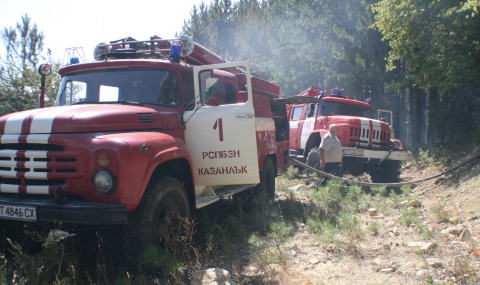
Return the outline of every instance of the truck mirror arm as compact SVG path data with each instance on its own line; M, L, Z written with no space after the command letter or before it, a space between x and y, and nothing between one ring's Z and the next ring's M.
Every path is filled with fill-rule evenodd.
M189 103L184 107L176 118L173 122L169 124L168 128L170 128L173 124L177 122L181 119L183 118L183 116L188 109L192 106L194 106L194 109L192 114L188 120L183 123L183 127L191 119L196 112L202 105L200 101L199 100L197 104L197 98L199 98L208 90L205 90L205 91L195 97L194 100Z

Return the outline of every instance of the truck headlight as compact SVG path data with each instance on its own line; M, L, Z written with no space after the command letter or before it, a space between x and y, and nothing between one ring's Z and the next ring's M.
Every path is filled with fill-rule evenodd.
M115 188L116 184L116 180L114 175L110 170L106 169L100 169L95 175L93 179L93 183L96 190L102 194L106 194L110 192Z
M400 146L400 143L397 141L393 141L391 144L391 148L394 150L398 150Z

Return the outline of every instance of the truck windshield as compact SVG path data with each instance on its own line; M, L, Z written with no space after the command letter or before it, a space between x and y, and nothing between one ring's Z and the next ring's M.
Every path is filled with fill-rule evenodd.
M133 102L151 104L167 105L173 107L180 107L181 101L178 76L173 71L162 69L127 69L114 68L80 72L65 75L62 80L56 103L57 106L85 103L100 103Z
M324 102L319 106L321 106L318 111L318 115L328 116L335 115L341 115L354 116L372 118L372 110L369 108L357 105L351 104L332 102Z

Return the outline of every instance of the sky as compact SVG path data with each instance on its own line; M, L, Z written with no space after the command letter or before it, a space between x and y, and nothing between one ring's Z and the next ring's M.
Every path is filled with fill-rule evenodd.
M5 28L14 27L21 22L22 16L26 14L31 18L31 22L37 25L38 30L43 32L45 36L44 43L44 49L50 48L53 58L63 63L66 61L66 49L76 47L78 52L82 50L77 48L82 47L85 60L93 60L93 51L96 45L128 37L138 40L148 40L151 36L156 35L162 38L173 38L176 32L180 33L184 20L188 20L192 9L194 5L199 5L202 1L209 6L210 0L124 0L80 0L76 1L66 0L0 0L0 26L2 33ZM0 45L0 55L5 55L5 47Z

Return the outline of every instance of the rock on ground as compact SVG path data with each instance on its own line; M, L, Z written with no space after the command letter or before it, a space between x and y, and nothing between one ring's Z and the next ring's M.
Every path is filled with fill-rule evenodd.
M209 268L211 269L204 270L199 272L193 280L192 280L190 284L193 285L232 285L236 284L231 280L231 274L226 270L219 268Z

